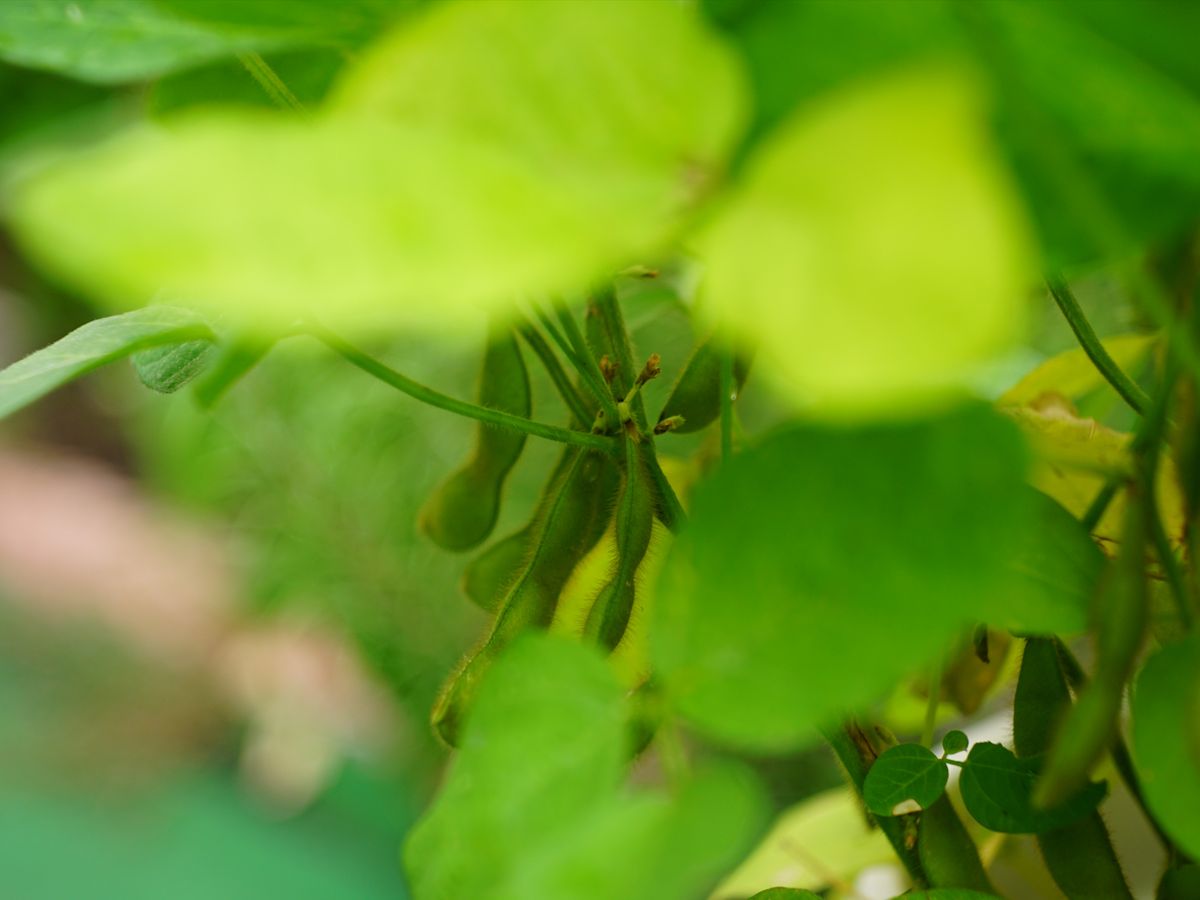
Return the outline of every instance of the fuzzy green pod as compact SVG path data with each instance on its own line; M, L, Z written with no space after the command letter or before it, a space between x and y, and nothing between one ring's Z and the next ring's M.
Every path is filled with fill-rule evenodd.
M461 591L478 607L488 612L496 612L503 598L506 588L516 579L532 539L532 523L513 533L495 541L472 559L464 570L460 583Z
M603 453L569 447L547 486L532 528L532 537L524 564L503 597L489 634L456 674L447 682L434 706L431 718L436 732L451 746L456 744L461 721L477 689L479 681L499 653L520 634L529 629L549 626L562 589L577 564L600 539L610 518L612 493L616 490L617 469Z
M444 549L458 552L471 549L485 540L494 528L499 512L503 483L524 449L526 434L480 424L477 428L475 445L471 457L437 486L420 511L419 524L428 537ZM478 402L482 406L528 417L531 410L531 392L527 370L515 336L509 329L492 329L486 345L478 392Z
M919 816L917 842L918 857L930 887L971 889L993 894L994 889L987 875L974 843L947 797L943 795Z
M1131 894L1100 813L1093 811L1069 825L1038 834L1037 839L1048 870L1055 881L1068 897L1109 898L1116 900L1129 900ZM1026 640L1014 701L1013 732L1016 751L1020 757L1035 757L1049 750L1059 725L1071 709L1070 693L1054 641L1046 638L1030 638Z
M625 440L624 477L616 513L616 537L617 551L616 568L611 578L601 589L591 609L585 627L585 635L610 651L619 644L627 628L635 604L637 571L646 555L653 529L655 507L653 491L634 438L627 435Z
M1080 691L1075 704L1069 709L1048 752L1047 761L1034 796L1035 803L1045 808L1063 801L1086 783L1091 770L1108 749L1116 733L1126 681L1130 676L1149 624L1149 600L1144 568L1147 529L1146 514L1140 503L1130 503L1123 528L1121 549L1098 584L1093 609L1096 650L1096 666L1092 680Z
M720 379L721 351L710 336L697 346L675 384L658 418L658 423L677 415L684 420L671 430L682 434L700 430L715 421L720 414ZM749 359L739 354L734 354L733 371L735 390L740 393L750 367Z

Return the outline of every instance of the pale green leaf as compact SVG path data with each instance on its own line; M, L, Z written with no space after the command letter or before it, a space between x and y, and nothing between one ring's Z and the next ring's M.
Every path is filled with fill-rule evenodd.
M774 132L748 162L743 182L698 245L707 264L706 295L714 314L730 328L761 344L763 357L756 370L803 408L829 415L896 413L941 402L958 391L971 368L1009 348L1022 331L1029 274L1025 229L1012 189L988 141L984 109L971 82L957 69L930 69L868 82L833 93L801 110Z
M838 788L815 795L784 811L756 849L714 892L712 900L737 900L775 885L785 885L792 888L819 890L829 886L830 877L851 882L862 869L894 859L894 853L881 831L868 826L856 797L847 788Z
M943 795L949 775L949 765L922 745L910 743L887 748L871 766L867 773L863 788L864 803L871 812L877 815L888 817L912 813L927 809Z
M335 326L454 325L516 299L576 289L655 250L675 230L702 182L717 173L740 128L742 98L737 69L684 4L645 2L621 4L459 2L440 5L369 54L341 91L337 114L296 121L252 112L184 116L164 130L142 129L14 184L8 214L30 253L79 290L121 307L166 290L263 330L277 330L310 313Z
M1200 741L1196 740L1197 723L1200 719L1200 638L1194 637L1163 647L1146 662L1135 683L1132 698L1132 734L1135 763L1147 804L1158 822L1187 854L1200 856L1200 755Z
M967 749L969 741L967 735L963 732L959 730L951 730L942 738L942 745L944 752L948 755L955 755Z
M180 308L154 306L121 315L90 322L51 345L28 356L0 372L0 417L6 416L70 381L98 367L143 349L195 339L211 340L215 337L204 320L194 313Z
M877 699L899 680L943 652L964 626L998 616L1020 584L1009 562L1031 520L1023 479L1026 455L1014 429L987 409L971 407L940 419L851 429L789 428L732 459L696 489L691 520L672 548L652 612L651 647L656 668L675 706L706 733L742 745L781 751L812 739L816 727Z
M1048 393L1057 394L1074 401L1107 384L1095 365L1081 348L1074 348L1049 358L1040 364L1000 397L997 403L1001 406L1024 406L1032 403ZM1128 334L1108 338L1103 341L1103 346L1122 371L1131 372L1143 361L1159 337L1152 334Z
M759 790L739 768L704 769L672 795L656 791L630 792L622 787L627 754L625 694L601 655L577 642L541 635L521 638L498 659L483 682L465 728L461 750L436 801L409 838L404 857L416 897L521 900L532 897L571 897L579 900L691 898L698 895L749 846L763 817Z
M1035 807L1032 801L1032 792L1038 773L1037 761L1033 759L1019 759L1010 750L996 743L980 742L973 746L962 771L959 784L964 804L975 820L992 831L1014 834L1039 833L1059 828L1072 823L1095 808L1105 795L1108 786L1103 782L1092 783L1058 806L1045 810Z

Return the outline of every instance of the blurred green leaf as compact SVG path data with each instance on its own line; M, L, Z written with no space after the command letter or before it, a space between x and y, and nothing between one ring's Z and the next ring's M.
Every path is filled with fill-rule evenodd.
M405 860L417 897L529 898L536 897L665 899L695 897L748 847L762 820L761 797L740 770L722 767L700 773L672 796L656 792L629 793L622 788L627 751L626 716L622 689L601 656L579 643L543 636L525 636L501 656L484 681L465 730L462 748L437 799L406 845Z
M762 355L755 371L803 407L825 415L908 413L912 407L946 402L947 394L961 393L964 378L973 367L1008 348L1021 333L1029 274L1023 221L1009 183L990 143L980 96L964 73L943 67L884 78L834 92L794 115L762 144L747 165L743 181L699 243L706 267L705 297L723 324L760 343Z
M863 788L863 796L866 807L874 814L888 817L917 812L927 809L943 795L949 775L948 763L934 755L928 748L913 742L888 748L876 760L868 771Z
M1105 795L1108 786L1103 782L1093 783L1060 805L1047 810L1035 808L1031 798L1038 771L1036 759L1018 759L1010 750L996 743L978 742L972 748L962 772L959 783L964 804L974 819L986 828L1000 833L1025 834L1046 832L1069 824L1094 809Z
M1186 640L1163 647L1148 660L1136 679L1132 696L1132 738L1136 769L1148 807L1165 831L1190 855L1200 855L1200 820L1195 812L1200 808L1200 751L1194 738L1195 724L1200 718L1200 638L1193 636Z
M1008 561L1030 519L1024 486L1025 453L1015 430L986 409L970 407L940 419L848 429L789 428L732 459L696 490L692 519L673 547L660 585L650 633L655 664L677 708L707 734L742 745L778 751L813 739L816 727L879 697L899 679L941 653L964 625L1000 614L1017 586ZM821 684L821 690L798 690L797 685Z
M240 61L226 60L205 66L171 74L155 82L147 94L147 109L153 115L162 116L193 106L209 104L269 107L280 105ZM326 48L313 48L265 55L264 60L293 98L304 106L315 107L323 99L347 60L341 50Z
M143 130L35 175L15 188L9 214L30 252L72 284L119 307L166 288L261 327L284 328L311 311L334 325L453 324L519 296L573 289L655 248L673 229L702 181L716 173L741 121L740 82L732 62L683 5L641 2L634 4L451 3L437 8L365 58L340 94L341 115L302 122L244 112L186 117L165 132ZM623 47L618 67L609 52Z
M1041 363L1001 396L996 403L1001 406L1022 406L1031 404L1047 393L1059 394L1074 402L1098 389L1105 388L1111 393L1115 393L1082 348L1077 347L1058 354ZM1158 334L1123 334L1104 339L1103 346L1122 371L1130 373L1141 364L1159 339Z
M121 315L93 321L72 332L50 346L36 352L0 371L0 417L7 416L64 384L98 367L143 349L193 339L210 340L215 338L206 321L196 314L181 308L154 306Z
M1012 565L1022 578L1023 589L1013 592L1001 615L991 622L1013 631L1036 634L1074 635L1085 632L1089 627L1094 589L1105 563L1105 556L1080 521L1054 500L1039 491L1028 489L1035 517L1012 561Z
M749 900L820 900L820 895L807 890L782 887L773 887L754 895Z
M924 891L907 892L903 896L904 900L999 900L995 895L966 889L950 888L940 888Z
M173 393L189 383L204 371L212 360L215 345L207 340L185 342L139 351L131 356L131 361L143 385L160 393Z

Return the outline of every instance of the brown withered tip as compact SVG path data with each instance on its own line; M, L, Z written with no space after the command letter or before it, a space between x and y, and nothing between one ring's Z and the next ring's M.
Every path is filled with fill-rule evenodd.
M655 435L662 435L682 426L686 421L684 417L680 415L676 415L663 418L655 425L653 430Z
M661 374L661 356L657 353L652 353L648 359L637 380L639 384L643 384Z
M601 373L606 383L611 384L615 377L616 373L616 366L607 354L601 356L598 362Z

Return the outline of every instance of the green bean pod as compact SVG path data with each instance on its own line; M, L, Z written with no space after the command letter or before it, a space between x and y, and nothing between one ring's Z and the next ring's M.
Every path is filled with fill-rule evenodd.
M947 797L944 795L919 815L917 838L918 857L930 887L969 889L991 894L995 891L986 873L976 847Z
M495 541L470 561L464 570L460 583L461 590L475 605L487 612L496 612L507 590L520 571L532 538L532 524L528 524L517 531Z
M620 643L630 620L636 597L636 575L650 545L655 513L654 492L644 467L635 439L627 435L625 441L624 477L616 514L616 537L617 551L616 568L611 578L601 589L589 613L585 628L585 636L611 651Z
M671 430L679 433L688 433L700 430L715 421L720 414L720 381L721 349L710 336L697 346L675 384L658 418L658 422L679 415L684 421ZM735 353L733 368L735 390L740 392L750 368L750 359Z
M480 544L493 531L498 515L504 481L519 458L526 441L526 434L481 424L477 426L475 447L469 459L437 486L421 510L419 524L427 536L445 550L464 551ZM488 337L477 395L479 405L526 417L531 412L531 391L525 363L515 336L510 330L493 328Z
M1048 871L1067 897L1130 900L1131 895L1103 820L1096 810L1069 825L1036 835ZM1054 640L1030 637L1026 640L1014 701L1013 731L1016 753L1022 757L1034 757L1046 752L1052 745L1056 730L1072 708L1070 694Z
M1095 632L1096 664L1093 678L1079 693L1077 701L1069 710L1048 752L1047 761L1034 795L1035 804L1048 808L1061 802L1086 784L1091 770L1107 751L1116 734L1125 685L1132 671L1149 623L1148 592L1144 571L1147 524L1144 504L1130 501L1126 514L1120 550L1097 585L1092 612Z
M448 682L436 702L431 717L435 731L451 746L456 744L463 715L469 707L480 680L498 654L518 635L529 629L547 627L552 621L560 593L576 565L601 538L610 516L612 494L616 489L616 468L605 454L570 446L547 487L532 527L532 539L524 564L504 596L487 638Z

